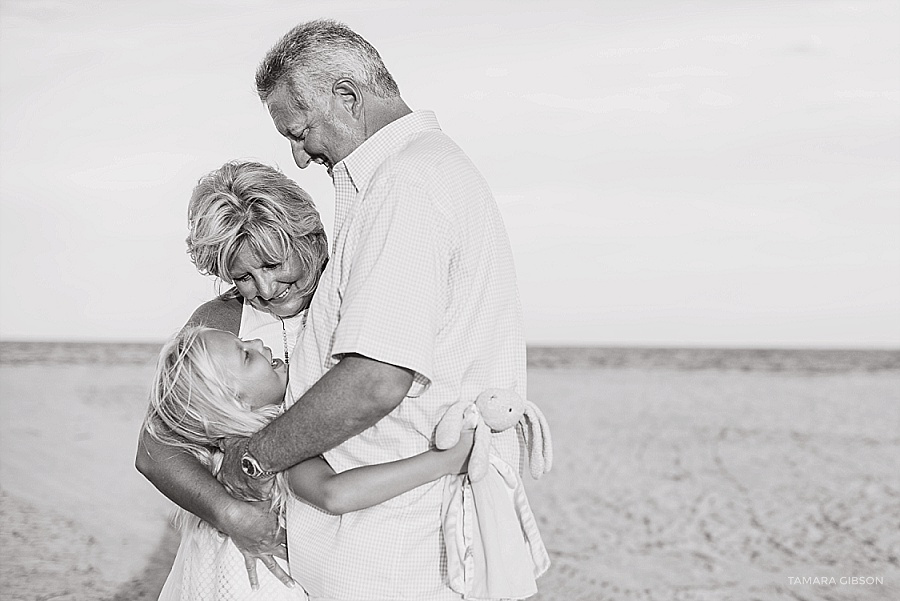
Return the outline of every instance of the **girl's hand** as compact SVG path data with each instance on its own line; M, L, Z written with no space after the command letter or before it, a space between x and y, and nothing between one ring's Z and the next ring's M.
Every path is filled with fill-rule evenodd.
M461 431L460 438L457 444L452 448L442 451L438 451L441 455L442 459L446 461L446 474L451 475L463 474L467 472L469 459L474 441L474 437L475 429L468 428Z

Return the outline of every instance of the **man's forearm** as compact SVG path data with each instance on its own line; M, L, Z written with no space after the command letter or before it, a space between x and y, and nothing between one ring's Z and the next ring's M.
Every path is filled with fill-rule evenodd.
M181 507L220 529L226 529L224 522L228 510L234 500L216 479L193 455L165 445L151 438L146 432L141 432L135 465L138 470L165 496Z
M411 386L413 377L411 371L360 356L346 356L330 370L282 415L252 437L249 444L250 452L266 470L281 471L330 449L373 425L397 406L403 399Z

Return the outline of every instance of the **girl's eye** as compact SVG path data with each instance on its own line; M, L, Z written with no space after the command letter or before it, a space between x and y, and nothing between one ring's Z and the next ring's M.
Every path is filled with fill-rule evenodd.
M243 282L248 281L250 278L249 274L246 274L241 276L231 278L235 281L238 281Z
M277 269L281 267L281 263L274 263L276 264L271 264L263 265L264 269L271 270Z

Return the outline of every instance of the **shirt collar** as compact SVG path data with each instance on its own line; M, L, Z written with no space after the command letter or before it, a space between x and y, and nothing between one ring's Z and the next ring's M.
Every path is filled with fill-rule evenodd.
M364 187L379 166L383 163L386 158L401 148L412 135L430 130L441 130L435 115L432 111L414 111L382 127L340 162L338 165L343 164L357 192Z

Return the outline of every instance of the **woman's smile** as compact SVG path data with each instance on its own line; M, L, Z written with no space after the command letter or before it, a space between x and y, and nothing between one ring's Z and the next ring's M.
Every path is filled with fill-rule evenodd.
M245 247L236 254L230 266L231 278L241 296L259 310L266 311L282 318L292 317L308 307L311 295L306 293L296 284L302 280L305 284L307 273L296 251L292 251L287 258L280 262L265 261L250 249Z
M269 302L275 302L277 303L282 301L287 298L292 288L296 289L296 285L291 285L286 287L284 291L270 299Z

